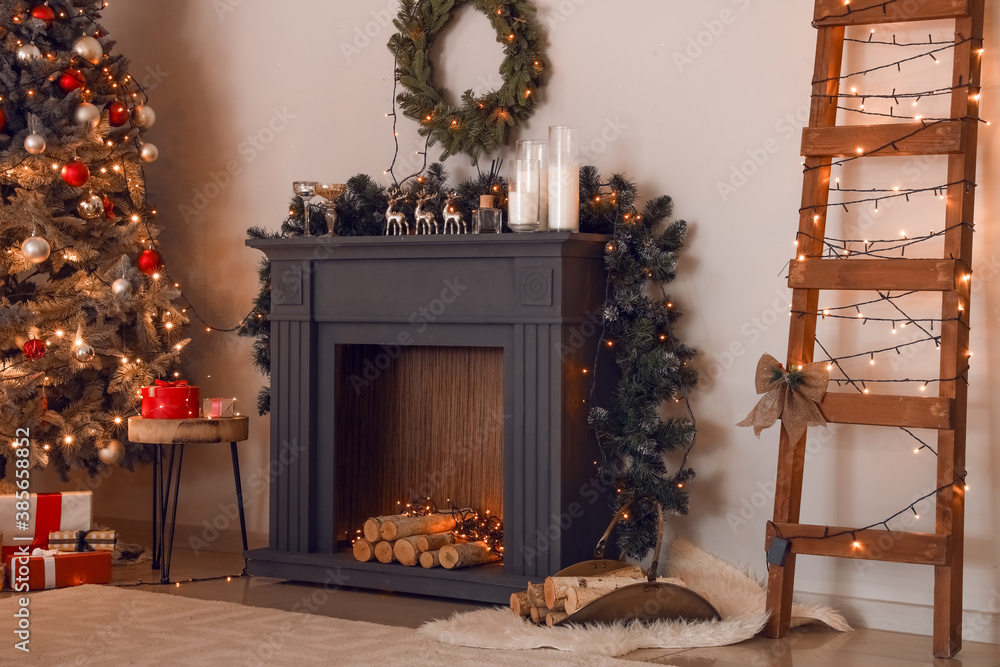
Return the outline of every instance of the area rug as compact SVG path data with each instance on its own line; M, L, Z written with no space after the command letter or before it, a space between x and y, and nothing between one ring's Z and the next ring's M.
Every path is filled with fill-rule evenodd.
M196 666L333 665L340 666L401 665L424 667L447 665L597 665L601 667L633 667L637 664L612 658L545 651L487 651L446 645L417 634L416 630L197 599L105 586L90 585L30 594L30 654L14 649L17 595L7 594L0 601L0 665L81 665Z
M705 551L685 540L675 540L669 556L668 576L682 578L688 586L708 599L720 613L722 620L709 622L661 621L650 623L625 623L547 628L536 626L528 620L514 616L508 608L492 608L457 614L448 619L436 621L424 625L417 631L440 642L459 646L498 649L534 649L544 647L573 652L609 656L620 656L644 648L675 649L724 646L746 640L761 632L767 620L764 587L747 572ZM840 614L823 606L794 604L792 608L793 627L816 621L840 631L847 631L851 628Z

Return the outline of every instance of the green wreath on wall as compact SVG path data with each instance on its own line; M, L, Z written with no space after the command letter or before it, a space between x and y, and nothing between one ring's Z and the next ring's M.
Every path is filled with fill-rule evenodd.
M399 31L390 38L387 46L396 58L396 80L406 89L396 97L403 114L418 122L420 135L428 137L429 144L440 143L445 148L441 159L461 153L469 155L474 165L482 153L490 153L506 142L509 132L532 115L547 66L543 50L543 39L539 24L535 20L535 7L526 0L404 0L394 24ZM451 18L453 10L467 4L488 16L506 55L499 69L504 84L498 89L477 97L471 89L464 92L459 107L448 105L435 85L430 53L436 38Z

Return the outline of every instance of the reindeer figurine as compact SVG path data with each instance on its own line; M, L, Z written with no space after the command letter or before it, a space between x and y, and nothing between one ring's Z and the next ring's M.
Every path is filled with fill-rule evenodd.
M400 235L409 234L409 224L403 212L394 210L395 205L400 201L406 199L400 190L394 188L389 193L389 198L388 207L386 211L386 219L387 223L385 235L393 235L391 234Z
M455 201L457 197L457 193L453 191L448 194L442 211L443 221L443 233L447 234L449 233L462 234L466 233L466 225L462 213L454 207Z
M439 230L433 211L424 211L422 206L434 197L430 194L425 192L418 196L418 202L415 214L415 228L417 234L425 233L432 234Z

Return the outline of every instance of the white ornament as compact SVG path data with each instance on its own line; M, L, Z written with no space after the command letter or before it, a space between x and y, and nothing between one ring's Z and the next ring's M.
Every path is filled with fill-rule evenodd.
M104 54L103 49L98 40L90 36L83 36L76 40L73 45L73 53L88 62L94 65L99 65Z
M85 342L73 348L73 357L78 361L82 363L87 363L93 360L95 356L95 352L93 347Z
M22 255L31 262L37 264L43 262L49 257L51 250L49 243L44 238L36 236L26 238L21 247Z
M92 126L96 126L100 122L101 114L100 110L94 105L85 101L79 105L75 112L75 119L78 124L88 124Z
M40 60L42 56L41 51L32 43L23 45L17 50L17 59L23 62L30 62Z
M125 278L116 279L112 284L112 291L117 296L124 296L132 294L133 290L133 287L131 282Z
M124 446L119 440L111 439L107 446L99 449L98 454L99 459L104 463L108 465L115 465L121 462L124 456Z
M158 158L159 152L157 147L151 143L144 143L140 150L140 157L146 162L153 162Z
M46 142L43 136L36 133L31 133L25 138L24 143L25 150L30 154L37 155L45 151L46 147Z
M80 216L86 219L93 219L98 217L104 213L104 208L102 198L96 195L91 195L79 202L77 209Z
M133 121L137 127L148 129L154 125L156 120L156 115L153 109L148 105L141 105L133 108Z

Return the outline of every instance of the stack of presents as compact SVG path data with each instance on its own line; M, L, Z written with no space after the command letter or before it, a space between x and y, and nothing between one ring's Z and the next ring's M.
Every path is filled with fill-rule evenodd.
M115 531L92 529L93 514L92 491L42 494L29 494L27 500L13 495L0 495L0 524L4 578L6 586L17 591L59 588L87 584L102 584L111 582L112 557L116 542Z

